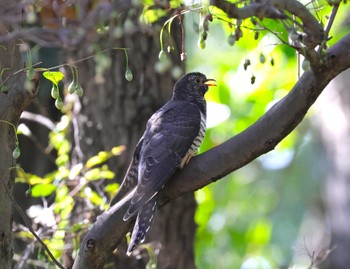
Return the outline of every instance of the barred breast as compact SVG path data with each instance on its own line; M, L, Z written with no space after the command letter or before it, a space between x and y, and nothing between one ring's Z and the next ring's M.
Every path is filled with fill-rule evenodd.
M201 144L204 138L206 130L206 117L201 111L201 115L200 128L197 136L194 140L191 146L185 156L182 160L180 166L179 166L181 169L188 163L192 156L194 156Z

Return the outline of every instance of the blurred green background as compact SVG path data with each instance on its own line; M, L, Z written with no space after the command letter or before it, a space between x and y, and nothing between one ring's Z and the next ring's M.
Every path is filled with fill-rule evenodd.
M196 198L199 205L196 215L198 230L196 238L196 262L199 268L238 268L245 269L286 267L293 263L294 268L309 268L315 243L319 250L327 248L328 240L325 235L322 198L325 170L327 166L317 127L313 122L317 108L313 107L304 121L272 151L219 181L196 192ZM188 57L187 65L188 71L203 71L208 77L217 79L218 87L210 89L206 96L208 103L208 130L203 144L200 149L202 153L245 129L254 122L277 101L284 97L297 81L303 71L301 67L302 58L297 55L294 50L280 41L274 34L261 30L257 39L253 25L249 20L243 22L243 38L230 45L228 39L235 29L223 21L230 20L218 10L209 10L216 15L211 23L205 49L199 49L197 45L198 37L194 30L198 21L195 14L186 15L187 30L186 41ZM275 21L266 21L266 25L285 40L287 34L280 23ZM329 7L324 7L314 12L322 21L330 11ZM340 25L335 25L332 31L336 33L331 45L342 36ZM336 23L347 14L344 9ZM244 63L250 60L250 65L245 68ZM254 76L255 82L251 83Z

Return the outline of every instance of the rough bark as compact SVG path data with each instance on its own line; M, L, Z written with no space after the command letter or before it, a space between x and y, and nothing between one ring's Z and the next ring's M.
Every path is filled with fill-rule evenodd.
M11 74L21 68L22 64L16 40L7 42L3 42L0 47L0 70L8 70L3 72L1 86L6 85L8 91L7 95L0 90L0 182L0 214L1 218L0 225L0 268L12 268L12 257L13 253L12 246L12 219L13 209L11 197L14 184L15 169L10 169L15 167L15 161L12 156L12 153L15 148L15 130L12 126L16 126L22 111L32 100L36 93L37 85L30 90L24 90L23 86L25 77L23 73L15 75ZM0 35L7 33L11 28L7 25L0 23ZM11 4L12 0L0 1L0 10Z

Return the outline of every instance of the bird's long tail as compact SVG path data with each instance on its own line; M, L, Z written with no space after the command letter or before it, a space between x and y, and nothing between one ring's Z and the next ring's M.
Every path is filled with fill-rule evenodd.
M137 216L137 217L131 237L127 252L127 255L130 255L131 253L137 246L138 245L144 241L145 237L151 226L154 218L155 210L156 212L157 199L158 195L155 195L155 196L145 203L145 204L140 210Z

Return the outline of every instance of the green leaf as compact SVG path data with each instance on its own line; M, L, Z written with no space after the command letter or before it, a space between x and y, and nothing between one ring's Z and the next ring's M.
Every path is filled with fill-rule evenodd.
M35 185L40 184L44 185L48 184L52 182L52 179L43 178L38 176L34 174L29 174L27 173L25 177L28 179L28 183L31 185Z
M98 206L100 206L104 204L104 200L95 192L90 190L91 191L86 191L85 193L87 198L94 204Z
M90 181L102 179L110 179L114 178L115 174L111 171L103 167L103 169L99 168L95 168L85 173L85 178Z
M118 190L120 186L118 183L110 183L112 184L108 184L105 188L105 192L107 192L108 193L110 198L112 198Z
M64 74L62 72L56 71L45 71L43 74L43 76L54 84L56 85L64 78Z
M92 167L103 163L110 158L112 154L108 152L104 151L101 151L96 155L92 157L87 161L85 166L88 168L90 168Z
M85 173L85 177L88 181L99 180L101 178L100 173L101 173L101 169L99 168L95 168Z
M116 146L118 147L113 147L111 151L111 153L115 156L122 154L125 149L125 146Z
M32 187L32 197L45 197L50 195L56 190L56 186L52 184L38 184Z
M90 168L94 166L99 165L107 161L111 157L120 155L125 150L125 146L116 146L118 147L113 147L110 152L104 151L99 152L97 155L93 156L86 162L85 166L86 168Z

